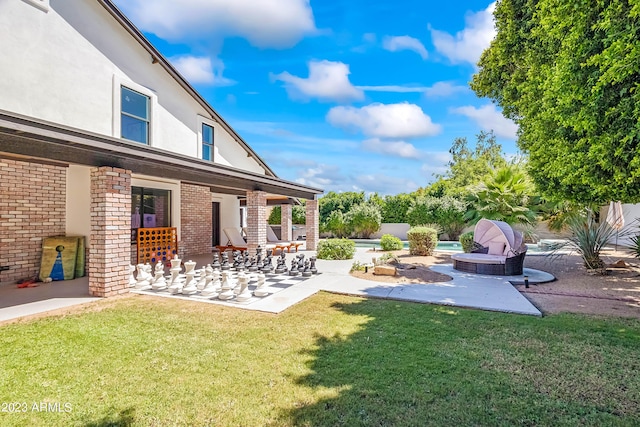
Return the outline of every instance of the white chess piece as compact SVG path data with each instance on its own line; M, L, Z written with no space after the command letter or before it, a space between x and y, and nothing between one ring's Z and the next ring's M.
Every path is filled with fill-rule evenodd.
M180 260L177 255L171 261L171 270L170 268L171 277L169 285L169 291L173 294L177 294L181 292L183 285L183 281L180 276L181 268L181 258Z
M247 275L241 274L243 275L239 275L238 280L240 287L240 291L236 299L239 302L244 302L249 300L252 296L252 295L248 288L249 277L245 276Z
M229 274L227 270L222 270L222 279L221 292L218 297L219 299L226 300L232 299L234 297L233 288L229 280Z
M146 268L145 264L137 264L137 281L134 289L141 290L150 290L151 288L149 277Z
M259 297L263 297L269 295L269 292L264 288L266 288L265 283L265 275L261 273L261 274L258 275L258 280L253 295Z
M136 270L136 266L131 264L129 266L129 283L128 281L129 287L135 287L136 283L137 283L134 273Z
M154 274L155 276L152 285L152 290L163 290L167 288L166 279L164 276L164 266L162 261L158 261L155 267Z
M199 290L197 291L201 291L205 288L207 281L207 275L206 268L202 268L200 271L199 279L195 287Z
M185 267L185 273L186 279L183 287L181 293L184 295L192 295L197 292L196 281L194 280L195 274L195 270L196 262L190 261L184 263Z

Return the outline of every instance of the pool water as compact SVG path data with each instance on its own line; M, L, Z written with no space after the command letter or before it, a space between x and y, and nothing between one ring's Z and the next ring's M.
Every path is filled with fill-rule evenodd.
M436 250L458 252L462 252L462 246L459 242L453 241L439 241L436 246ZM381 250L380 241L376 239L369 240L354 240L356 248L367 248L372 249ZM528 248L527 253L548 253L549 250L540 249L537 244L527 244ZM403 244L404 250L409 248L408 242L404 241Z

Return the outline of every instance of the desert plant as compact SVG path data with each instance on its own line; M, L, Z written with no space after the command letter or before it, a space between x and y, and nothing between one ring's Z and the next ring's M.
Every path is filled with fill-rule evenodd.
M365 264L362 263L358 261L354 261L350 270L350 272L359 271L365 271Z
M473 230L468 232L464 233L459 236L459 242L461 243L463 250L466 253L471 253L474 247L474 234Z
M401 240L397 237L390 234L386 234L381 237L380 243L382 250L387 251L399 250L403 249L403 244Z
M630 237L632 244L629 248L634 256L637 258L640 258L640 234Z
M572 234L565 245L561 245L558 249L569 249L578 253L582 258L586 268L602 274L606 274L606 266L600 255L603 248L611 239L615 237L616 230L605 221L598 223L595 221L593 213L589 212L585 217L579 218L575 218L569 222L569 228Z
M425 227L412 227L407 233L409 244L409 251L411 255L428 256L432 255L438 240L438 235L436 229Z
M376 263L377 265L390 264L398 264L399 260L394 254L390 253L386 253L376 259Z
M379 205L369 203L362 203L352 207L349 212L345 215L346 221L354 232L359 236L366 238L380 229L382 218Z
M317 249L317 259L336 260L341 260L352 259L355 253L355 242L348 239L327 239L319 242Z

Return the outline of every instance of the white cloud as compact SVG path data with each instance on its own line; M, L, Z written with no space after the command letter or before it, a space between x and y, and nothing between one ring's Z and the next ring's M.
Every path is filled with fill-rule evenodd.
M389 51L393 52L403 50L410 50L415 52L419 54L423 59L427 59L428 53L425 47L418 39L406 35L404 36L386 36L383 40L383 48Z
M431 34L433 43L437 51L446 56L453 63L459 63L466 62L476 65L482 52L488 47L495 36L496 32L493 16L496 3L492 2L485 10L475 13L468 13L465 18L465 28L454 36L446 32L434 29L429 27Z
M504 117L501 112L497 111L494 104L488 104L481 107L465 106L452 109L452 112L466 116L473 120L482 130L487 131L493 130L497 136L512 139L516 139L518 126L511 120Z
M390 104L375 103L359 108L344 106L333 107L326 116L328 122L334 126L349 130L359 130L364 134L372 137L398 139L437 135L441 130L441 126L433 123L430 117L424 113L418 105L406 103Z
M324 60L322 61L311 61L308 63L309 73L309 78L303 78L294 76L287 72L271 76L273 80L283 81L289 97L294 100L308 100L311 98L315 98L326 101L335 101L342 102L352 100L359 100L364 98L363 92L351 84L348 77L350 73L349 66L343 63Z
M366 91L386 92L403 93L421 93L430 88L419 86L413 86L391 85L382 85L380 86L355 86L359 89Z
M186 56L173 57L169 59L176 68L190 83L199 84L208 84L218 86L228 86L235 83L233 80L223 77L224 66L223 62L217 59L213 60L209 57L198 57L186 55Z
M456 93L468 91L469 89L467 86L455 85L449 82L437 82L433 85L425 89L424 92L427 97L445 97L450 96Z
M410 179L380 174L366 174L352 177L351 181L356 184L354 190L362 190L368 193L376 192L381 195L393 195L401 193L409 193L417 190L420 186L414 181Z
M371 138L373 139L368 139L362 142L362 148L368 151L374 152L386 155L395 156L405 158L418 158L421 156L421 152L412 144L404 141L392 141L382 140L378 138Z
M143 30L151 32L164 39L172 41L195 40L213 41L232 36L244 37L253 45L262 48L285 48L293 46L306 35L317 33L312 10L308 0L183 0L179 1L169 0L117 0L117 4L133 22Z
M340 171L340 166L323 164L318 164L318 165L299 172L299 177L295 181L301 184L324 189L330 186L335 186L344 181L344 177Z

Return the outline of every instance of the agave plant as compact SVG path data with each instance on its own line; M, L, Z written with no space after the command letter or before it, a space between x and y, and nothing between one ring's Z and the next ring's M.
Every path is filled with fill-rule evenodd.
M606 274L606 266L600 255L603 248L616 234L616 230L609 224L605 221L598 223L595 221L593 213L589 212L585 217L579 218L575 218L569 222L569 228L572 234L568 239L569 243L563 247L568 247L572 250L580 254L584 262L585 267L602 274Z

